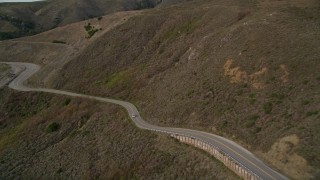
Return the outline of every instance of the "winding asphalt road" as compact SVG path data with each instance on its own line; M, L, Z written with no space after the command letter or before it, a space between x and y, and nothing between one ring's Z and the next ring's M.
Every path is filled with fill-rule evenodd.
M138 128L159 132L170 134L176 134L185 136L197 139L207 143L213 146L218 149L253 173L257 175L259 178L267 180L272 179L277 180L288 179L288 178L272 169L247 150L234 142L220 136L204 132L188 129L165 127L161 127L154 125L150 124L143 120L138 111L136 107L132 104L128 102L106 98L87 95L52 89L34 88L25 86L24 82L37 72L40 68L40 66L33 64L29 63L7 62L1 62L11 66L13 71L16 75L9 83L9 87L18 91L23 91L44 92L75 97L87 98L103 102L111 103L119 105L125 108L128 112L132 120ZM132 115L136 115L136 117L132 117Z

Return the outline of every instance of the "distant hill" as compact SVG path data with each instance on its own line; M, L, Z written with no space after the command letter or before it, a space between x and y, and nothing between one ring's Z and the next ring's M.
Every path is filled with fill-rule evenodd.
M0 4L0 40L9 39L39 33L56 27L83 20L125 10L134 10L152 8L161 2L161 0L89 0L91 1L83 0L50 0L45 2L23 3L6 3Z

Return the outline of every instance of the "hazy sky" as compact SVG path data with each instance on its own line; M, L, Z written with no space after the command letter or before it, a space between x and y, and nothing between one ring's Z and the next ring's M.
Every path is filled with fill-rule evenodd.
M0 0L0 3L7 2L29 2L38 1L42 1L40 0Z

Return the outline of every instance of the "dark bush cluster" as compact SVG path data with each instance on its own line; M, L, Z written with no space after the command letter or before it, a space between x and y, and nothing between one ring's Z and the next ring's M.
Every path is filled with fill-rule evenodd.
M57 122L53 122L47 126L46 132L49 133L57 131L60 129L60 124L56 123Z
M85 29L88 35L87 39L88 38L91 38L95 33L99 31L99 29L97 29L89 23L83 27L85 28ZM101 31L101 28L100 29Z

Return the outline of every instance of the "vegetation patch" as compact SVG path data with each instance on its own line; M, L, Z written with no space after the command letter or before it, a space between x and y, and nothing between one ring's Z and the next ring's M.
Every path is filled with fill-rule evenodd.
M66 42L57 40L53 40L52 43L62 44L66 44Z
M254 126L255 126L256 121L260 118L259 117L258 115L253 115L251 116L247 119L245 123L245 127L250 128Z
M316 115L320 112L318 111L308 111L306 114L307 117Z
M176 28L170 30L164 35L164 39L168 39L169 40L174 39L184 34L186 35L190 34L195 31L195 30L200 24L200 18L191 18L193 19L189 20L183 24L179 26Z
M21 117L29 117L36 114L40 111L49 107L49 98L40 95L39 97L38 95L38 99L24 100L23 103L18 103L18 104L15 102L22 101L19 96L13 98L16 98L12 101L7 103L5 107L3 108L9 113L9 117L11 118L15 118L19 117L21 120ZM33 98L31 95L30 98ZM33 104L37 103L36 104L36 105Z
M274 93L272 93L271 96L274 100L275 99L278 104L282 103L284 98L285 98L285 95L281 93L280 94Z
M255 127L252 131L253 134L255 134L259 133L262 129L261 127Z
M0 64L0 73L8 71L10 68L11 67L5 64Z
M65 99L63 104L66 106L70 104L71 100L72 99L68 98L66 99Z
M311 103L311 101L309 100L303 100L302 103L302 105L307 105Z
M252 105L255 103L256 99L256 95L254 94L250 94L249 97L249 104Z
M190 97L192 97L195 92L195 90L191 90L187 92L187 96Z
M20 123L20 124L16 126L13 128L8 129L4 132L0 134L0 151L1 151L7 147L9 145L13 143L18 135L23 129L25 127L25 123Z
M263 109L265 113L266 114L270 114L273 108L273 104L270 102L268 102L263 105Z
M59 130L60 128L60 124L56 123L57 122L53 122L49 124L46 129L46 132L49 133L55 132Z
M228 125L228 121L223 121L219 124L219 128L222 129L226 128Z
M87 38L91 38L95 33L99 31L99 29L98 29L94 26L89 23L83 27L85 28L85 29L88 35Z
M106 85L108 88L112 88L120 84L122 84L128 82L130 78L129 79L129 75L128 71L122 71L114 74L107 80Z
M0 15L0 20L6 21L11 23L14 26L19 29L19 31L11 32L0 32L0 40L4 40L9 39L16 38L28 35L32 35L35 34L34 28L35 30L35 25L33 22L25 21L21 20L21 19L5 15Z

